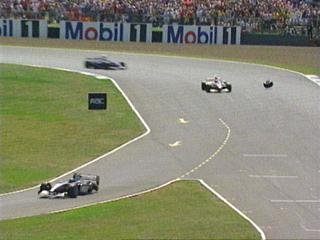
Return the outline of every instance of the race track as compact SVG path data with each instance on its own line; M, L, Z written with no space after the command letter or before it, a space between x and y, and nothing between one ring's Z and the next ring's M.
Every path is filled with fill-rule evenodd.
M179 177L202 179L258 224L264 231L268 239L320 239L320 87L298 74L261 66L237 63L182 58L112 53L108 53L111 59L127 62L129 68L125 71L113 71L91 70L93 72L112 77L133 103L151 129L150 134L120 150L86 167L80 171L100 175L102 180L99 193L73 199L55 200L38 200L35 189L0 197L0 219L4 219L35 215L118 197L155 187ZM8 47L1 46L1 62L58 67L84 71L82 59L99 54L86 51ZM201 91L200 85L201 80L212 74L218 74L232 83L233 87L232 93L206 93ZM262 82L267 79L274 79L275 87L267 90L262 87Z

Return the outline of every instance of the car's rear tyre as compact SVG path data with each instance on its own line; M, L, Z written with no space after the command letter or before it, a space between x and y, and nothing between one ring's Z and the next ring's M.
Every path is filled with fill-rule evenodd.
M202 82L201 85L201 89L204 90L206 89L206 84Z
M232 90L232 85L230 84L226 86L228 87L227 88L230 93Z
M75 186L70 187L68 190L68 196L71 198L77 198L78 194L79 196L79 191L78 186L75 185Z
M100 177L98 176L96 176L96 182L98 186L100 182Z
M99 190L99 186L97 185L95 186L93 186L93 190L98 191Z

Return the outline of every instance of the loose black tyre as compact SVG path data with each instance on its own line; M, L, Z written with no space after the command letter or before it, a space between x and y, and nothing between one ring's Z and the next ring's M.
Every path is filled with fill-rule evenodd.
M68 196L71 198L77 198L78 194L79 196L79 191L78 186L75 185L75 186L70 187L68 190Z
M273 86L273 82L265 83L267 82L263 83L264 87L267 88L271 88Z

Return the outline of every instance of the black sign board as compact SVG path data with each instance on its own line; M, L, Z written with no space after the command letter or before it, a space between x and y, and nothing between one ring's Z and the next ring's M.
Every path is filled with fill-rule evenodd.
M107 109L107 94L105 93L88 93L88 109L91 110L103 110Z

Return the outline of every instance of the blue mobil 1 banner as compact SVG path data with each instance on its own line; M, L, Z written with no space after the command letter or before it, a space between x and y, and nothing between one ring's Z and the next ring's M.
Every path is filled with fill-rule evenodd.
M163 25L163 36L162 43L198 44L240 44L241 38L241 27L234 27L212 26L207 26L185 25Z
M86 40L101 41L124 42L132 41L141 42L151 42L152 36L152 24L139 24L119 23L97 22L90 22L68 21L61 21L60 26L60 39L71 40Z
M48 27L47 22L48 21L42 20L25 20L5 19L0 19L0 37L18 37L39 38L47 38Z

